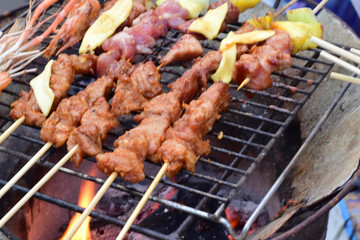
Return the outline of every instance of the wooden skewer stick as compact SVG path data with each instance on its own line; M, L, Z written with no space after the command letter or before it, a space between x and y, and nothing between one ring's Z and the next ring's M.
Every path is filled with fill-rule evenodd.
M143 196L135 209L131 215L122 229L116 240L121 240L124 238L130 227L138 215L150 196L165 173L166 170L169 164L168 162L165 162L154 179L149 187Z
M22 117L16 120L4 133L0 135L0 145L12 132L24 122L25 118L25 116L22 116Z
M360 85L360 78L358 78L350 76L343 74L342 74L335 72L333 72L330 74L330 78L333 78L339 80L348 82Z
M281 14L287 9L299 0L293 0L288 3L281 9L274 14L274 18L278 17L280 14Z
M332 55L324 51L321 51L320 54L320 56L325 57L327 59L336 63L350 71L359 75L360 75L360 69L347 62Z
M360 56L360 50L359 49L351 48L350 51L351 52L355 54Z
M78 145L76 145L46 174L26 195L0 220L0 228L4 226L9 219L30 199L54 174L67 162L78 148Z
M251 79L248 77L246 77L242 83L241 83L237 89L238 92L241 88L242 88L248 83L249 83Z
M80 217L75 223L69 231L67 235L65 236L64 240L70 240L74 235L83 222L86 218L91 212L103 196L107 190L114 181L118 175L116 172L113 172L107 179L105 182L94 197L90 204L88 206L81 215Z
M25 174L40 158L44 155L53 144L53 143L48 142L36 153L20 171L18 171L16 175L0 190L0 200L6 192Z
M327 0L323 0L313 9L313 13L315 14L329 1Z
M360 56L358 56L337 46L319 38L312 36L311 39L312 42L321 47L325 49L333 52L341 56L360 64Z

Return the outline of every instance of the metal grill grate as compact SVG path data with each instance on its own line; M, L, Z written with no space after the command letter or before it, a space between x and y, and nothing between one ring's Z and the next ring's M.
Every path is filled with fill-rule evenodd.
M159 239L168 239L180 236L190 225L194 217L200 217L220 223L231 233L235 233L223 213L226 206L242 186L247 178L270 150L292 120L331 69L333 64L318 60L320 50L312 49L292 57L293 61L293 66L285 71L274 73L272 77L274 81L273 87L264 91L257 91L245 88L236 92L238 86L231 84L231 107L216 123L212 131L205 137L211 141L212 154L200 158L197 165L197 172L193 173L183 170L180 174L190 176L197 181L210 183L210 187L205 190L195 185L182 184L166 179L161 180L160 184L167 185L199 196L197 202L192 206L186 206L178 202L153 196L149 200L158 202L166 206L189 214L178 228L170 233L164 233L137 226L132 226L131 230ZM39 137L39 129L23 126L11 135L12 140L30 145L32 150L22 151L21 147L14 145L5 147L0 145L0 151L9 160L14 156L21 159L29 160L34 154L44 144ZM14 80L7 89L5 89L0 97L0 123L3 131L13 122L8 115L11 103L19 97L20 91L29 89L28 81L36 75L28 73L28 75ZM167 37L158 41L157 48L153 55L139 57L138 62L146 58L156 61L160 59L158 55L163 55L181 35L178 31L170 31ZM112 143L117 137L138 124L128 117L120 118L121 126L110 134L104 146L104 150L112 150ZM163 69L163 82L165 91L167 91L167 84L179 77L187 69L180 66L168 66ZM77 212L83 212L82 208L74 204L40 193L36 193L35 197L40 199ZM84 179L102 184L104 180L70 169L62 167L59 171ZM93 79L78 77L68 94L72 95L83 89ZM141 197L143 193L136 191L120 180L110 187ZM116 218L93 211L91 216L122 227L124 222ZM55 165L49 161L49 157L56 151L62 154L66 153L66 148L56 150L52 149L39 163L42 167L50 168ZM206 51L216 49L224 34L220 34L218 38L212 41L205 40L201 42ZM212 200L217 201L217 208L213 211L206 210L202 207ZM38 59L32 65L37 67L41 70L46 62L46 59ZM146 160L146 168L160 169L160 167ZM25 193L29 190L16 184L13 189ZM148 185L154 177L148 174L146 180ZM75 53L78 45L68 50L68 53ZM233 30L241 26L233 25L228 29ZM223 136L220 141L217 137L222 130ZM0 185L6 185L6 180L0 180ZM97 161L92 158L87 158L88 161ZM55 7L48 12L55 12Z

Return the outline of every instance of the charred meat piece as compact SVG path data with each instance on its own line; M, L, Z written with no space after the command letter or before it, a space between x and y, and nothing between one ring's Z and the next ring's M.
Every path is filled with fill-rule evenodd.
M143 160L155 152L163 140L166 130L170 125L170 119L167 117L154 115L145 119L135 128L127 132L116 140L115 145L116 149L112 152L97 155L96 157L99 169L103 172L108 175L115 171L126 181L134 182L138 182L144 179L145 176L144 171Z
M40 133L41 138L45 142L53 142L55 147L60 147L65 143L69 136L71 131L77 127L80 123L81 118L84 113L90 108L91 108L98 99L109 94L114 84L112 78L108 77L103 77L88 85L84 90L80 92L76 95L66 99L62 100L57 108L43 124Z
M185 61L194 59L194 58L202 56L203 52L203 49L200 43L193 35L189 34L186 34L181 37L179 41L178 41L174 44L166 55L160 60L160 64L167 65L171 63Z
M129 77L125 75L119 77L118 80L117 85L113 99L111 105L112 109L116 115L120 116L129 113L133 111L138 111L142 110L147 99L150 99L162 93L162 87L160 82L161 76L153 62L150 61L145 63L140 63L134 70Z
M291 66L291 54L293 47L290 37L287 33L276 29L274 36L266 40L263 46L253 46L250 50L250 54L243 54L235 64L234 74L233 75L236 82L240 84L245 78L250 77L250 82L245 86L252 89L263 90L272 86L272 81L270 76L273 71L279 71Z
M71 161L75 163L77 167L80 165L85 155L92 156L94 157L98 154L102 152L102 142L106 140L107 133L119 125L118 121L115 114L110 111L110 107L104 97L100 97L95 103L94 106L89 109L82 115L81 120L81 125L72 131L68 139L67 144L67 148L69 152L76 144L79 144L79 147L71 159Z
M184 114L178 121L176 121L173 127L168 129L166 133L166 139L158 150L157 153L151 156L151 160L157 162L163 161L171 163L170 164L167 169L167 176L175 176L183 166L190 171L195 171L195 166L198 159L201 155L210 153L210 145L209 140L205 141L202 140L205 135L211 130L215 120L219 118L219 113L227 109L229 105L230 96L229 87L227 84L219 83L214 83L207 91L203 92L197 100L191 101Z

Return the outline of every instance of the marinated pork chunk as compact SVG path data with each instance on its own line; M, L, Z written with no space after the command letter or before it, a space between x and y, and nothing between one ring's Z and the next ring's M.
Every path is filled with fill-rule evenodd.
M191 101L184 114L178 121L176 121L173 127L168 129L165 136L165 140L162 144L157 153L150 157L153 162L159 162L164 161L170 164L167 169L167 176L175 176L183 166L190 171L195 171L195 166L198 159L201 155L206 155L210 153L210 145L209 140L205 141L202 140L205 135L211 130L215 122L215 120L219 118L219 113L227 109L230 98L229 87L227 84L219 83L214 83L207 91L203 92L197 100Z
M80 123L81 117L88 109L92 107L97 100L102 97L109 95L114 85L112 77L103 77L88 85L84 90L80 92L76 95L69 98L63 99L59 104L57 108L43 124L40 133L41 138L45 142L52 142L55 147L60 147L65 143L69 136L71 131L77 127Z
M72 55L60 54L54 62L52 66L50 81L50 87L53 91L55 96L51 111L55 110L60 100L64 98L71 85L74 81L76 74L89 75L94 73L95 69L96 56L89 54L78 56ZM9 116L15 120L25 115L25 120L24 124L35 126L40 126L46 120L46 116L41 111L36 101L32 88L29 92L22 91L19 99L11 105L12 109Z
M185 72L180 78L173 83L169 85L171 91L179 93L180 97L180 101L187 103L193 99L197 93L206 90L207 86L207 82L211 74L215 72L219 65L221 61L222 56L220 51L210 51L201 58L195 60L193 67Z
M116 140L115 145L116 149L112 152L97 155L96 157L99 169L103 172L108 175L115 171L126 181L135 182L139 182L145 178L143 162L145 158L155 152L160 145L164 138L165 132L170 125L170 119L165 116L158 116L154 115L145 119L135 128L127 132Z
M105 74L103 75L109 76L114 78L118 78L122 76L123 75L129 75L132 73L133 69L133 65L128 61L124 59L119 59L121 60L111 62L110 64L105 67Z
M120 116L127 114L133 111L138 111L142 110L147 99L143 97L137 88L133 85L131 80L129 76L124 75L119 77L117 83L116 90L115 88L115 93L112 99L111 106L112 111L117 115Z
M174 44L166 55L160 60L160 64L165 65L172 63L185 61L194 59L194 58L202 56L203 52L203 49L200 43L193 35L189 34L186 34L181 37L179 41L178 41Z
M119 77L118 80L117 85L114 96L112 100L111 107L115 114L121 116L129 113L133 111L138 111L142 110L147 99L150 99L158 95L162 92L162 86L160 82L161 78L161 75L158 71L155 65L152 61L147 62L139 64L134 70L129 77L125 75Z
M272 86L272 80L270 76L272 72L281 70L291 66L291 54L293 47L290 37L287 33L276 29L276 34L272 37L266 40L264 45L260 46L253 46L250 50L250 54L243 54L235 64L234 76L234 80L240 84L245 78L250 77L250 82L245 87L258 90L263 90Z
M98 154L102 152L102 142L106 140L107 133L119 125L119 123L115 114L111 112L110 107L107 101L104 97L100 97L95 103L94 106L89 109L82 115L81 120L81 125L73 130L70 135L67 142L67 148L69 152L74 146L78 144L80 146L70 160L75 163L77 167L80 165L85 155L94 157Z

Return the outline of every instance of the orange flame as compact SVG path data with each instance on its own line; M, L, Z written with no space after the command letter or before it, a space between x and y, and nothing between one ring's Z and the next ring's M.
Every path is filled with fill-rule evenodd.
M95 183L91 181L85 181L81 186L79 197L78 205L81 207L86 208L90 203L95 194ZM87 217L81 225L74 236L73 236L72 240L91 240L91 236L90 227L89 225L91 217ZM80 217L82 215L79 213L75 213L75 214L72 218L64 234L59 240L63 240L70 230L71 228Z

